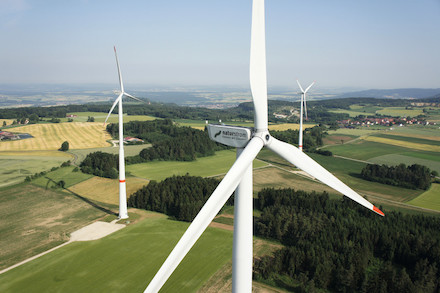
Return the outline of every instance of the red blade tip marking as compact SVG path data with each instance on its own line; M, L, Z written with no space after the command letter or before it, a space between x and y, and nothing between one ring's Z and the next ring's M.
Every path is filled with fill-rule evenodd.
M383 212L375 206L373 206L373 211L382 216L385 216Z

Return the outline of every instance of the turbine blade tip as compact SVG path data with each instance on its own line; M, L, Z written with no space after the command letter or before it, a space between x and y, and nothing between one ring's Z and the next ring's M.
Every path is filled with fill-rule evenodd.
M382 216L385 216L383 212L375 206L373 206L373 211Z

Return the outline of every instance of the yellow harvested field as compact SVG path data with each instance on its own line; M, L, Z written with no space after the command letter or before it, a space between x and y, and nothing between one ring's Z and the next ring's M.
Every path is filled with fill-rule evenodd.
M3 123L6 122L6 125L11 125L13 121L12 119L0 119L0 126L3 126Z
M285 124L278 124L270 125L268 126L269 130L283 131L291 129L292 130L298 130L299 128L299 124L287 123L283 123ZM304 124L304 128L311 128L315 126L317 124Z
M33 136L33 138L13 141L5 141L0 143L0 152L5 151L23 151L46 150L58 150L64 141L69 141L69 149L81 149L101 147L105 147L111 145L106 141L111 139L111 137L106 131L102 123L78 122L72 122L69 123L34 124L15 128L14 127L13 132L20 133L27 133Z
M392 139L385 138L372 136L367 136L369 137L363 137L364 140L393 145L419 150L436 152L440 152L440 146L434 145L422 144L405 141L396 140Z
M56 151L25 151L27 152L19 151L0 151L0 156L17 156L24 157L22 156L35 157L64 157L67 159L72 159L74 156L72 154L64 152Z
M397 133L388 132L385 134L390 135L401 136L415 138L425 139L429 140L440 141L440 136L428 135L420 135L412 133L397 132Z
M69 190L89 199L100 202L110 204L119 205L119 183L118 179L111 179L99 177L93 177L87 180L70 187ZM129 177L126 178L127 198L133 193L142 187L148 184L149 180L140 178Z

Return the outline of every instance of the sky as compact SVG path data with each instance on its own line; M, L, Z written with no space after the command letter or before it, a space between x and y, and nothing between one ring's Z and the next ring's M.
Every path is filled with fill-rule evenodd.
M141 0L137 1L71 0L67 1L47 0L0 0L0 84L118 84L113 48L116 44L125 85L178 87L205 86L249 86L249 63L251 12L252 0ZM440 0L317 0L305 1L283 0L266 0L266 34L268 87L296 88L296 78L306 85L316 79L318 87L389 88L440 88Z

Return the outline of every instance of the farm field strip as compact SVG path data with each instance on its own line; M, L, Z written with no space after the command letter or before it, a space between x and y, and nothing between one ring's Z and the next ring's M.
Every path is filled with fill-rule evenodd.
M387 107L377 111L377 113L383 115L387 115L395 117L399 116L404 117L411 116L409 117L414 117L423 114L423 109L405 109L405 107Z
M203 176L203 177L216 175L226 173L235 161L236 157L235 151L227 150L219 151L213 156L199 158L195 161L186 162L180 161L154 161L145 163L130 165L126 165L126 171L134 176L144 178L151 180L161 180L174 175L184 175L188 173L193 176ZM267 165L266 163L255 160L253 166L255 168L261 167Z
M110 144L106 141L111 139L110 135L106 133L102 124L98 123L58 123L56 124L35 124L14 128L14 132L32 134L33 138L14 141L10 141L0 142L0 151L17 151L40 150L56 150L60 148L62 142L67 141L69 142L70 148L77 149L108 146Z
M104 122L106 117L108 113L102 112L71 112L73 113L68 113L68 115L76 115L77 117L70 118L75 122L86 122L89 116L94 118L96 123L97 122ZM124 123L132 121L148 121L158 119L162 119L156 117L145 115L131 115L123 114ZM107 122L108 123L118 123L118 115L116 114L111 114ZM62 118L63 121L67 121L68 118ZM109 111L111 106L109 104Z
M425 192L414 199L406 203L416 206L435 210L440 211L440 184L434 184L436 183L432 184L430 189Z
M427 159L418 158L401 154L388 154L390 155L385 155L376 157L368 160L368 162L370 162L376 164L383 164L391 166L396 165L400 165L398 164L403 163L406 165L418 164L426 166L432 170L435 170L440 173L440 161L426 160Z
M422 144L433 145L440 146L440 136L435 139L421 138L420 137L406 136L399 135L399 134L382 133L380 134L375 134L372 136L385 138L389 139L393 139L395 140L408 142Z
M430 145L419 143L415 143L407 141L404 141L387 138L373 136L369 136L364 138L363 139L367 141L378 142L380 143L393 145L406 148L418 150L436 152L440 152L440 146L436 145Z
M440 130L434 133L430 132L424 134L419 132L419 133L404 132L398 131L392 131L385 133L389 136L396 136L403 137L426 140L433 141L440 141Z
M0 292L47 292L48 287L53 292L142 292L150 281L189 224L187 223L169 220L163 215L148 212L150 216L133 225L127 227L104 238L94 241L72 243L5 273L0 276ZM213 228L208 228L182 262L163 288L163 292L195 292L232 258L232 232ZM124 257L120 257L121 251L125 252Z

